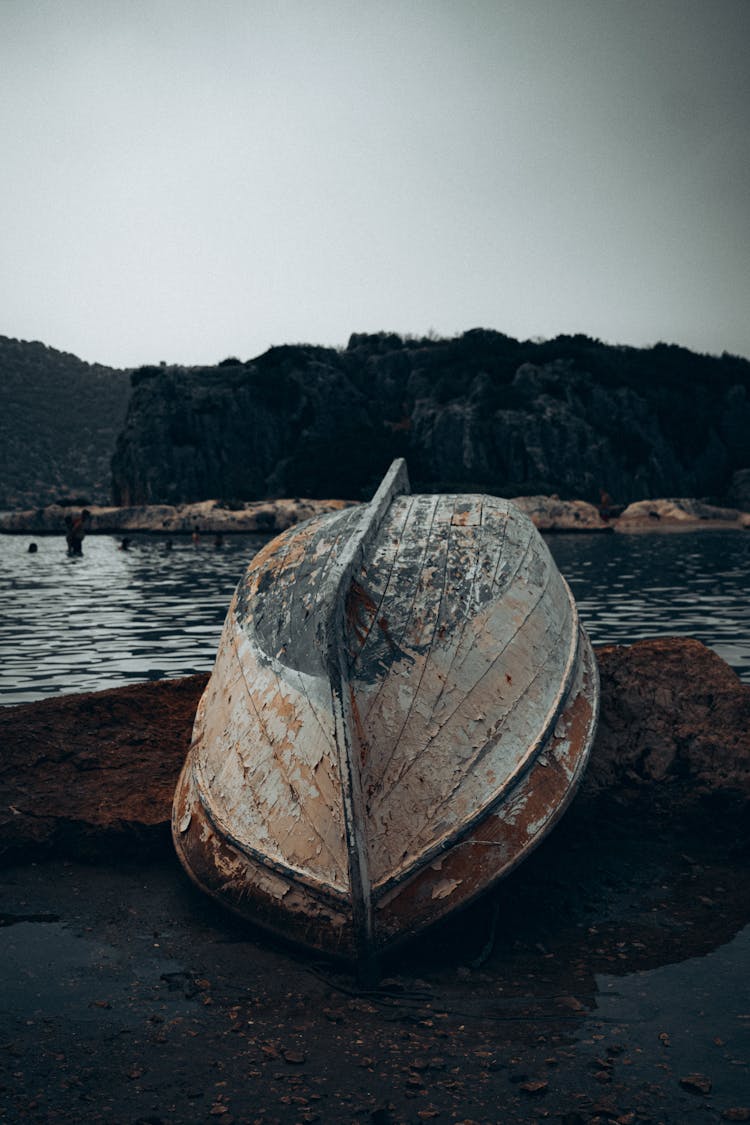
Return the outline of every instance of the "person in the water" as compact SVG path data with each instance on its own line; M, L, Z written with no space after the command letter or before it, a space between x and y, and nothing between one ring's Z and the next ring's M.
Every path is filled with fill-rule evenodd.
M89 509L83 509L81 513L74 517L69 515L65 517L65 522L67 529L66 539L69 556L79 556L83 555L82 544L85 535L90 528L91 516Z

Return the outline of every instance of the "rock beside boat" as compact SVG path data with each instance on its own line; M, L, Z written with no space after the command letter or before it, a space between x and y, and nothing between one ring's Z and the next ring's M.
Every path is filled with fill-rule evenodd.
M750 795L750 685L743 684L728 664L712 650L692 638L666 638L640 641L628 646L606 646L595 649L601 675L600 719L597 736L581 791L589 798L608 791L623 800L633 799L636 791L655 787L666 793L679 793L679 800L719 792L740 794L746 800Z
M209 676L195 675L178 679L136 684L113 690L69 695L18 706L0 708L0 739L5 750L0 758L0 854L22 852L41 844L84 854L121 843L151 845L158 836L168 839L168 823L175 784L189 745L195 708Z
M194 713L208 676L203 675L132 685L113 690L69 696L0 709L0 857L8 858L41 849L97 855L116 847L131 851L169 845L169 822L174 788L190 742ZM601 712L598 732L576 806L607 796L635 808L652 797L663 798L668 814L678 816L694 803L716 793L745 800L750 796L750 690L718 655L693 639L671 638L597 649L601 678Z
M134 507L90 507L91 518L90 531L96 533L143 532L152 533L191 533L196 529L205 534L244 532L280 532L295 524L325 512L338 510L350 506L351 502L340 500L316 500L296 498L238 503L226 508L218 499L178 505L146 505ZM51 505L41 509L0 513L0 532L49 533L64 533L66 516L71 513L71 508Z

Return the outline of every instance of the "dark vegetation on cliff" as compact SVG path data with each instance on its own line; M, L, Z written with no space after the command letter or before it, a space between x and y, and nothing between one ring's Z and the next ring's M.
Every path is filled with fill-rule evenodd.
M404 339L394 334L352 335L346 350L302 345L279 346L244 364L233 357L212 368L144 367L133 373L133 396L113 461L114 500L118 503L180 502L212 497L230 501L281 496L367 498L393 456L406 455L414 487L425 490L477 490L509 495L544 493L595 500L604 489L620 504L645 497L689 495L731 500L732 477L750 465L750 362L735 356L709 357L666 343L645 349L607 345L582 335L521 342L494 331L475 329L453 339Z
M38 343L0 337L0 508L34 507L65 499L77 499L92 503L108 503L112 486L110 463L117 436L124 423L130 391L128 372L86 363L74 356Z
M406 455L414 487L423 490L477 490L509 495L542 493L596 500L603 488L619 503L654 496L702 496L750 508L750 362L734 356L708 357L665 343L648 349L609 346L581 335L521 342L493 331L476 329L453 339L405 339L393 334L353 335L346 350L297 345L276 347L246 364L233 356L212 367L142 367L132 373L87 363L39 343L0 338L0 508L34 507L65 499L99 503L179 502L209 498L231 501L286 496L364 498L370 494L393 456Z

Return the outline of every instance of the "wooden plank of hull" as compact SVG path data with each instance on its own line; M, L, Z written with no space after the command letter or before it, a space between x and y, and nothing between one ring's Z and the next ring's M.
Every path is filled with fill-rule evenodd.
M383 945L402 940L468 903L510 872L537 846L567 808L584 770L598 715L598 670L588 641L582 638L580 653L570 697L542 753L510 794L493 804L451 847L409 878L382 892L375 908L379 936Z
M173 834L178 854L187 872L198 887L238 914L282 938L347 959L356 959L351 907L347 896L336 897L332 892L321 893L283 870L276 870L267 859L254 856L246 846L217 828L206 808L188 763L178 783L173 810Z
M584 766L596 723L597 673L569 591L530 521L507 502L489 497L409 496L404 467L396 463L370 506L319 518L282 535L253 561L231 605L212 677L197 713L192 748L177 790L172 827L178 852L196 882L236 910L295 941L362 960L464 904L522 859L565 808Z
M354 632L367 638L355 656L350 652L350 672L357 711L364 787L368 798L370 861L375 886L407 873L452 837L510 786L543 739L568 689L578 640L571 597L547 550L528 521L505 501L479 497L471 522L462 518L467 505L463 498L433 497L430 532L420 536L422 552L434 561L425 583L424 572L393 538L395 558L381 565L398 592L389 602L389 628L368 628L366 608L361 610ZM379 577L377 564L368 570L361 606L373 605ZM443 575L437 584L431 579L435 569ZM535 551L529 563L529 546L535 540Z

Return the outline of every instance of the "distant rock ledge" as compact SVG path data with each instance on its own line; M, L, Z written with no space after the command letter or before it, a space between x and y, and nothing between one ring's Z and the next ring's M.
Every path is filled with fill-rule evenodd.
M92 533L118 534L129 533L173 534L190 533L197 529L204 534L259 533L278 533L311 517L352 506L354 501L303 499L296 498L264 501L249 501L231 508L223 507L217 499L179 505L148 505L136 507L90 507ZM693 530L705 528L750 529L750 514L735 509L714 506L695 499L661 499L640 501L630 505L615 518L605 519L596 505L580 500L561 500L558 496L540 496L514 497L512 502L529 516L538 529L545 532L593 532L675 530ZM0 513L0 533L64 534L66 517L73 509L58 504L39 509Z
M194 714L209 675L199 674L183 678L130 685L118 689L71 695L15 706L0 707L0 861L51 848L62 854L99 855L116 846L150 852L155 845L169 846L169 818L175 785L189 746ZM704 801L723 801L727 807L746 807L750 791L750 690L718 655L694 639L666 638L596 649L601 679L600 721L591 756L575 805L583 812L604 797L637 811L655 801L665 817L682 817Z
M352 506L351 501L296 499L246 502L240 506L224 508L217 499L179 505L147 505L136 507L88 507L91 517L90 533L130 533L139 532L159 534L190 533L197 529L202 533L211 534L280 532L293 525L318 515ZM64 533L66 514L80 509L51 505L41 509L0 513L0 532L15 533Z
M737 509L715 506L696 499L680 498L671 499L644 500L633 503L626 508L615 522L617 531L665 529L676 530L691 530L702 527L750 528L750 514Z

